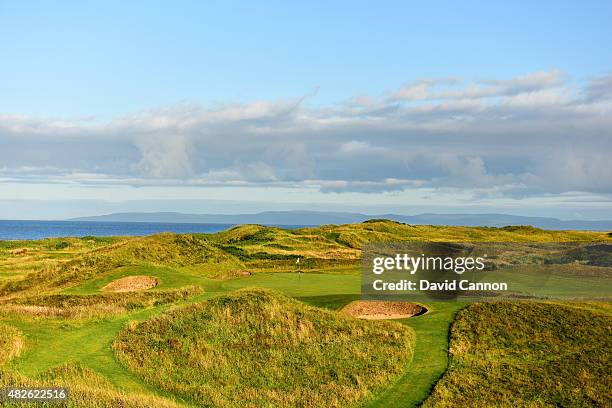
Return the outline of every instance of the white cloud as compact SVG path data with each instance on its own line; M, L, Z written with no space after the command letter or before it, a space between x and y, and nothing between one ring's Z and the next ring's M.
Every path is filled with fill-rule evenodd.
M190 156L190 152L192 146L189 139L184 135L176 134L172 135L164 134L151 134L138 136L135 140L135 143L141 153L141 158L136 167L144 176L155 178L190 178L194 173Z
M396 92L392 93L389 99L391 101L415 101L438 100L473 99L512 96L554 88L563 85L563 74L558 70L551 70L532 73L514 78L501 80L497 79L489 79L472 82L466 82L455 79L421 80L410 83L402 87Z
M612 194L612 185L606 175L612 173L607 156L612 149L612 107L609 76L591 80L582 87L572 86L559 71L545 71L507 79L464 81L455 78L417 80L381 99L362 95L342 105L311 107L303 105L303 98L283 101L260 101L244 104L234 103L209 107L186 105L156 109L103 123L35 118L5 114L0 116L0 178L23 183L73 183L81 185L188 186L196 187L229 185L312 188L325 192L357 191L374 193L422 188L470 190L482 195L533 196L579 191L584 193Z
M416 82L414 83L408 84L402 87L396 92L392 96L393 100L413 101L420 100L425 100L429 99L430 95L430 84L423 82Z

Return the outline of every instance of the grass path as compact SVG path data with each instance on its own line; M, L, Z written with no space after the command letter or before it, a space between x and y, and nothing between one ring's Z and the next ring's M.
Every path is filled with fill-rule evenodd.
M416 336L415 351L411 362L407 367L405 373L399 378L397 382L382 393L373 401L365 406L369 408L415 407L423 401L428 396L436 382L445 373L448 362L448 339L449 329L457 311L466 306L466 302L436 302L423 305L429 310L427 314L408 319L404 319L400 321L414 329Z
M27 339L28 346L22 355L11 361L10 367L27 376L32 378L48 369L67 363L78 363L91 369L102 376L118 389L129 393L150 394L175 400L174 396L144 382L120 364L117 360L112 349L112 342L127 320L142 320L161 310L148 309L125 316L100 320L91 321L83 324L60 322L56 320L40 321L36 322L12 321L7 322L20 329Z

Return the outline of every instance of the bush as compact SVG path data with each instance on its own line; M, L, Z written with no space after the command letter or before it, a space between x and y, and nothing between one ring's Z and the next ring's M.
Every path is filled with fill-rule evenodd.
M71 244L65 241L61 241L57 243L56 242L55 249L57 250L61 250L69 247L70 245Z

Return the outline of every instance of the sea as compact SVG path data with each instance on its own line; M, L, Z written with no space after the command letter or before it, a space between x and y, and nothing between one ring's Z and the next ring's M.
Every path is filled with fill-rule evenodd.
M32 240L56 237L110 236L144 236L162 232L187 233L213 233L225 230L235 226L235 224L178 223L123 222L63 221L12 220L0 220L0 240ZM301 225L277 225L283 228L292 229L305 227Z

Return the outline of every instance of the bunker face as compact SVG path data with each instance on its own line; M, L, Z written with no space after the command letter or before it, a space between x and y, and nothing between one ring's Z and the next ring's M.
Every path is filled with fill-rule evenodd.
M118 279L108 284L102 288L103 291L114 292L130 292L144 290L149 289L155 287L158 283L157 279L153 277L149 276L130 276Z
M353 317L371 320L396 319L407 318L423 314L427 311L424 307L416 304L404 302L369 301L355 301L348 305L343 310L343 312Z

